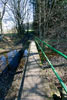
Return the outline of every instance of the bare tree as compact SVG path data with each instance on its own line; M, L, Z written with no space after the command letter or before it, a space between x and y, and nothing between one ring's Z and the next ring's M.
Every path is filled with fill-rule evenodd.
M36 31L36 33L38 33L40 39L42 39L43 38L43 40L48 32L48 28L49 28L49 21L51 20L52 14L53 13L53 9L56 3L56 0L31 0L33 2L35 1L37 3L33 5L35 9L33 10L34 12L33 13L35 13L33 18L34 18L34 29ZM35 11L34 10L35 10Z
M2 0L0 1L3 6L2 10L2 14L0 11L0 23L1 35L3 32L2 23L5 12L6 7L8 0L3 0L5 1Z
M9 0L9 3L10 9L12 12L14 16L16 27L17 31L19 36L23 35L25 31L24 28L24 24L23 24L27 11L28 11L27 6L28 0Z

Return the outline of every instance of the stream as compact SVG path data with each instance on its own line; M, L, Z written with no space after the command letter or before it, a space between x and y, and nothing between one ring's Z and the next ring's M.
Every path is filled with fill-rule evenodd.
M24 50L17 51L19 50L14 50L9 52L5 55L1 55L0 58L0 73L1 75L4 70L5 72L5 68L6 69L8 65L13 68L15 65L15 68L18 64L19 62L19 59L23 51Z

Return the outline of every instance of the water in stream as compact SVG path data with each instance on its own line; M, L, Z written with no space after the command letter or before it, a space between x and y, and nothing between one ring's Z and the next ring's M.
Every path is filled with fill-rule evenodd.
M14 51L10 51L10 52L6 54L6 57L5 55L1 55L0 58L0 74L4 71L7 66L7 64L8 64L12 61L13 57L17 54L18 51L16 50L12 50Z

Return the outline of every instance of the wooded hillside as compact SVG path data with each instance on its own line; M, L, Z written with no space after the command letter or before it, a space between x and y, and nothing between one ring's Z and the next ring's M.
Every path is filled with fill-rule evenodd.
M42 39L43 37L43 39L47 38L54 39L61 39L59 38L64 39L62 38L66 39L67 37L67 23L66 25L67 21L67 0L33 0L34 10L34 25L35 33Z

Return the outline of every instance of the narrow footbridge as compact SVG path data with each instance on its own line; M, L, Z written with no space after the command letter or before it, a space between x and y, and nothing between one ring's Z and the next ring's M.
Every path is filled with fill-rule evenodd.
M65 58L67 61L67 56L54 48L52 46L41 40L37 37L36 36L34 41L30 40L30 44L28 50L28 55L26 57L26 62L24 68L23 77L21 83L21 85L19 89L19 92L16 99L14 100L48 100L47 97L47 96L44 91L44 83L41 77L41 70L42 70L40 65L41 63L40 57L37 49L38 47L40 51L41 50L42 53L44 58L46 58L46 60L51 67L52 70L59 81L59 82L61 86L64 90L66 93L67 95L67 87L59 75L56 71L54 67L48 58L46 54L40 45L41 42L45 48L45 46L46 46L52 50L57 53L61 56ZM22 51L20 55L23 56L21 54L23 54L23 52ZM47 87L47 84L45 84L45 87ZM12 64L13 66L15 65L13 64ZM19 57L19 55L17 56ZM16 59L15 60L16 62Z

